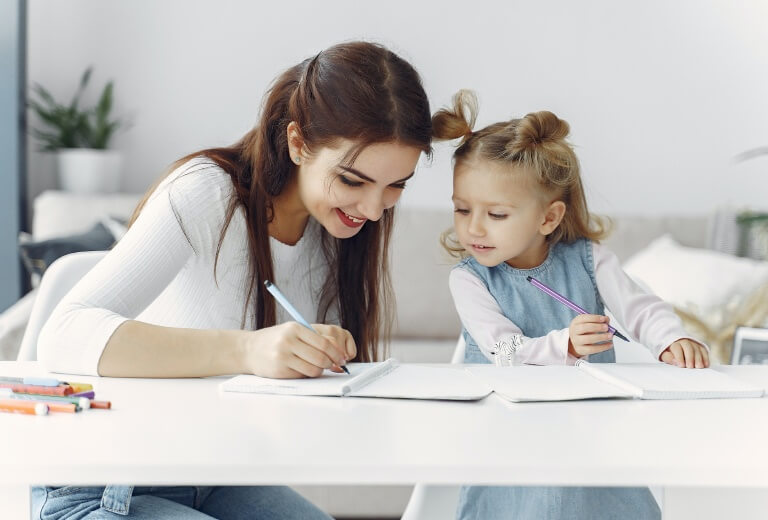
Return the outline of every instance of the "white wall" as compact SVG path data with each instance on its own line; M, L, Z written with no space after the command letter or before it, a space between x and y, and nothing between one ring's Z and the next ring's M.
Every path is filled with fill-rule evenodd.
M734 165L731 157L746 149L768 144L768 2L709 0L622 2L591 0L570 1L426 2L391 0L386 2L297 0L273 3L230 0L29 0L28 80L39 82L68 99L83 69L93 63L92 98L108 78L116 80L116 113L132 115L133 127L115 139L114 146L126 153L125 191L143 191L168 163L183 154L200 148L232 143L256 122L259 103L269 83L281 70L334 43L355 38L381 41L411 61L421 73L434 109L449 102L452 93L463 86L477 90L481 102L480 125L546 108L569 120L582 164L592 211L615 214L701 214L723 204L768 209L768 157ZM405 205L450 207L450 148L438 145L433 163L422 167L404 195ZM55 185L52 159L30 152L30 193Z

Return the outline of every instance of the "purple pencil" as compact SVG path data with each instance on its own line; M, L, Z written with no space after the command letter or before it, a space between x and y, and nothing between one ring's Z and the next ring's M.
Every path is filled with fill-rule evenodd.
M590 314L584 309L569 300L565 297L558 293L541 282L530 276L526 278L531 284L557 301L580 314ZM608 328L609 332L625 341L629 341L626 337L614 328L610 326Z

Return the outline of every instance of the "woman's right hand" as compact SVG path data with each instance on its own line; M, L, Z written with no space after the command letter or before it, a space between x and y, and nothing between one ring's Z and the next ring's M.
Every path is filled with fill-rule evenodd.
M325 368L341 373L340 365L346 364L345 344L340 346L333 335L321 335L296 322L292 321L254 331L244 331L244 372L271 378L288 378L319 377Z
M571 322L569 329L569 353L577 357L581 357L592 354L598 353L609 349L613 347L613 334L608 331L609 317L602 315L583 314L575 317Z

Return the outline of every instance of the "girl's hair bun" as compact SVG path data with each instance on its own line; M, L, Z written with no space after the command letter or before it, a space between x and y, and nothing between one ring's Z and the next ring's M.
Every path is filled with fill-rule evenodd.
M439 109L432 118L433 137L438 140L450 140L458 138L465 140L470 137L476 120L478 109L478 103L476 95L473 91L465 89L460 89L453 97L453 105L451 109Z
M531 150L540 145L547 143L554 143L563 141L568 135L570 129L567 122L557 117L554 113L547 111L540 111L527 114L524 118L518 120L514 120L510 126L515 127L510 129L514 132L514 138L509 141L507 151L513 154L526 150Z

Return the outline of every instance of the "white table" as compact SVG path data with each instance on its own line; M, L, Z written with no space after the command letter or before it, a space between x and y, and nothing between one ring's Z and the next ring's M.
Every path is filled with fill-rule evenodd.
M221 378L169 380L93 378L78 376L71 379L94 384L98 398L112 400L113 409L38 417L0 413L0 511L16 511L19 518L27 518L26 503L18 504L29 485L100 484L173 485L260 484L402 484L420 482L439 484L473 483L482 484L665 486L665 519L765 518L768 507L768 399L673 401L639 401L611 400L562 403L508 403L494 396L479 402L453 402L220 394L216 388ZM745 380L768 387L768 367L718 367ZM36 363L1 362L0 376L44 375Z

